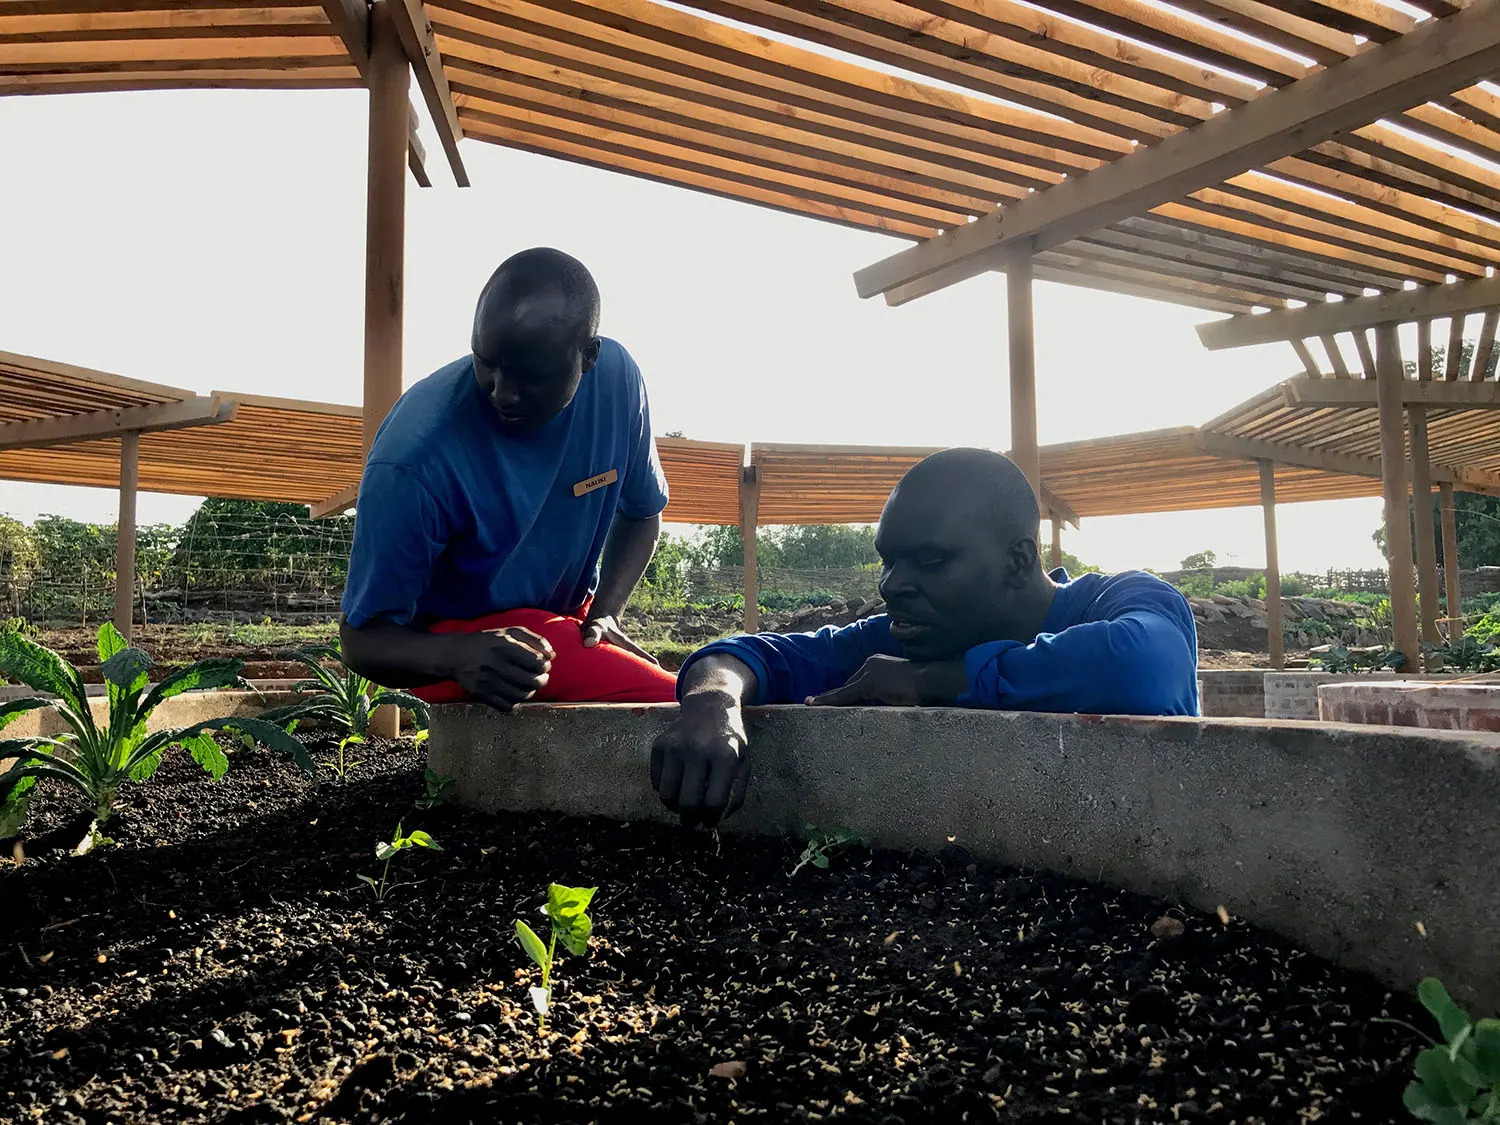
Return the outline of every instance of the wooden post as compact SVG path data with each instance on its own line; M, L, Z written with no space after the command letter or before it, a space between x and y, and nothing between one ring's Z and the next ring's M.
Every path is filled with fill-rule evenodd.
M367 455L379 427L402 392L404 293L405 181L408 156L409 118L409 63L388 7L389 0L375 0L369 15L370 38L365 321L364 388L362 427L363 450ZM371 717L370 734L384 738L399 738L400 714L396 707L379 707Z
M1063 553L1061 539L1062 520L1054 514L1050 519L1051 529L1050 565L1053 570L1063 565Z
M758 611L758 572L757 549L758 515L758 481L755 467L747 464L742 469L739 492L740 504L740 527L743 544L743 631L749 635L759 631Z
M1463 633L1460 576L1460 561L1457 541L1453 486L1449 483L1441 483L1439 487L1441 528L1443 548L1443 567L1447 600L1448 636L1452 640Z
M1030 255L1015 257L1007 266L1007 285L1009 352L1009 372L1011 396L1011 456L1030 482L1034 491L1041 496L1037 432L1033 308L1032 296L1033 270Z
M128 642L132 637L136 559L136 521L139 448L139 432L129 431L121 436L119 499L119 514L117 527L116 576L114 603L114 625Z
M1389 559L1390 597L1395 648L1406 656L1406 669L1414 671L1421 666L1418 633L1406 467L1405 417L1402 399L1404 381L1396 325L1387 323L1376 328L1376 376L1383 474L1385 519Z
M409 64L385 0L376 0L370 12L369 126L368 149L363 444L367 454L379 426L402 391L405 185L409 119Z
M1415 554L1419 600L1421 638L1424 644L1435 645L1441 642L1437 624L1439 593L1434 528L1433 524L1431 478L1426 406L1415 405L1408 408L1412 469L1412 492L1415 528Z
M1275 505L1275 464L1267 459L1259 461L1266 557L1265 576L1265 597L1268 633L1268 651L1272 670L1282 670L1285 665L1284 632Z

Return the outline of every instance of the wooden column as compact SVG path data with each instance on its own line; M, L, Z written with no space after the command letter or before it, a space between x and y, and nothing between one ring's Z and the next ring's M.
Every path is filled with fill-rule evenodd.
M369 120L368 147L363 444L367 453L379 426L402 391L405 185L409 123L409 64L385 0L376 0L370 12Z
M1447 616L1450 620L1448 634L1449 638L1455 638L1463 633L1460 576L1460 561L1457 541L1453 486L1449 483L1441 483L1439 487L1441 528L1443 548L1443 565L1447 602Z
M132 635L136 563L137 489L140 433L132 431L122 434L121 442L119 497L119 513L117 526L116 581L113 618L116 629L129 641Z
M1405 416L1402 399L1404 378L1396 326L1389 323L1376 328L1376 375L1384 490L1384 507L1389 558L1390 598L1395 648L1405 655L1407 670L1419 669L1420 661L1410 522L1408 514L1408 487L1406 467Z
M1272 670L1282 670L1285 665L1284 630L1279 569L1279 557L1275 505L1275 464L1267 459L1259 461L1266 557L1265 576L1265 597L1268 632L1268 651Z
M756 634L759 628L758 615L758 572L757 549L758 515L758 482L755 466L746 465L742 469L739 492L740 506L740 527L743 544L743 632Z
M1032 295L1033 273L1031 257L1027 255L1012 259L1007 268L1007 285L1009 352L1009 372L1011 396L1011 456L1030 482L1035 492L1041 496L1037 433L1033 309Z
M1408 407L1408 423L1410 439L1412 470L1412 493L1414 513L1415 557L1418 583L1421 639L1424 644L1435 645L1441 642L1437 624L1439 595L1435 538L1432 511L1432 494L1426 406L1414 405Z
M367 455L379 427L402 392L404 289L405 189L409 128L409 63L388 7L389 0L375 0L369 15L370 38L365 319L364 388L362 428L363 449ZM399 737L400 712L394 707L381 707L371 717L370 733L378 738Z
M1061 539L1062 519L1054 514L1050 520L1051 528L1050 567L1055 569L1063 565L1063 553Z

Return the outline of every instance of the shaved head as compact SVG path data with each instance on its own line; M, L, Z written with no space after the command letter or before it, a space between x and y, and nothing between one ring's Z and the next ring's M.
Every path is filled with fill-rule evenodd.
M959 447L930 455L907 472L893 492L889 504L940 504L970 518L988 523L1005 541L1022 536L1038 537L1040 530L1040 509L1035 493L1019 467L1007 457L989 450Z

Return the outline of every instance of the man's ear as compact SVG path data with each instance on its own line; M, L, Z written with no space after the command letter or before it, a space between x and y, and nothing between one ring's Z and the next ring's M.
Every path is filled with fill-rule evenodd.
M1037 542L1029 537L1022 537L1013 541L1006 553L1007 562L1006 585L1018 588L1027 584L1038 565L1039 556Z
M601 349L601 340L595 335L585 342L580 351L582 360L581 369L583 373L588 373L596 365Z

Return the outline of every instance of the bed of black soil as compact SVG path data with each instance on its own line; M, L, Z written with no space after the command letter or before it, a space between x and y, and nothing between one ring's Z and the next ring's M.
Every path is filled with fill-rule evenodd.
M350 781L310 784L265 751L240 751L220 784L178 761L132 792L112 850L79 858L66 853L81 826L41 799L23 864L0 863L0 1120L34 1122L581 1122L864 1121L1295 1122L1396 1121L1415 1036L1374 1016L1422 1020L1407 1001L1246 926L1067 879L972 864L956 843L938 858L855 851L789 878L798 845L541 816L487 818L447 808L416 812L422 765L410 747L372 746ZM512 937L517 916L546 932L539 910L549 880L598 886L592 956L562 961L551 1028L539 1035L526 990L537 978ZM399 822L428 829L446 850L403 855L393 870L401 885L382 906L356 875L379 873L372 846ZM1179 937L1152 936L1163 915L1184 923Z

